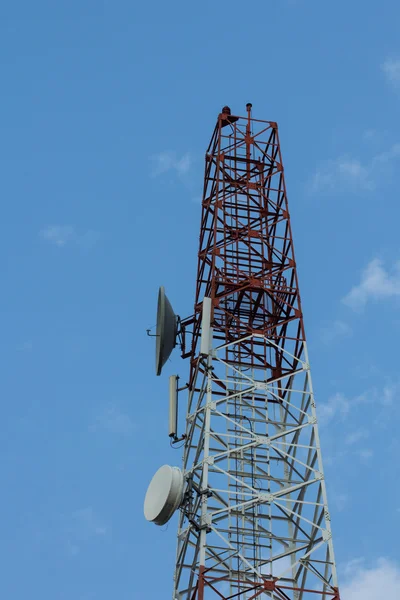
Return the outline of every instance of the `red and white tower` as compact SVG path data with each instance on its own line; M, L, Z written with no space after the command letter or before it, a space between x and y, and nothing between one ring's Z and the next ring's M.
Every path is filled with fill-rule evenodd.
M186 391L180 393L180 403L185 396L186 420L181 480L170 484L169 506L179 507L178 539L174 580L173 600L261 599L290 600L339 600L339 594L318 429L316 405L312 386L277 123L253 119L249 103L245 117L233 116L226 106L219 115L206 153L194 315L178 323L184 358L191 359ZM158 337L158 353L165 340ZM175 411L172 391L172 421Z

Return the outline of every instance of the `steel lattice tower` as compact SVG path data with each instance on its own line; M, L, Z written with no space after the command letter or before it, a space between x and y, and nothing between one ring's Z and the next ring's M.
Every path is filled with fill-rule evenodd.
M272 598L276 600L339 600L330 521L321 455L315 402L312 387L277 123L253 119L249 103L246 117L234 117L226 106L219 116L206 155L194 317L182 321L183 357L191 357L183 464L185 492L179 515L178 541L174 579L174 600L199 600ZM207 355L200 351L204 298L211 298L211 349Z

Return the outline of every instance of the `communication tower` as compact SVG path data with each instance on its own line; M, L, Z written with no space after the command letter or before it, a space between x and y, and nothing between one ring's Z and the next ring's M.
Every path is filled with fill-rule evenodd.
M180 386L178 376L169 377L169 434L172 442L183 444L182 468L165 465L154 476L147 491L144 508L146 519L162 526L178 511L177 549L172 598L176 600L258 599L293 600L340 600L321 453L316 408L311 379L277 123L252 118L252 105L247 103L245 117L234 116L226 106L219 115L206 154L194 314L182 320L175 315L162 287L159 291L156 338L156 372L158 376L176 344L180 345L183 358L189 359L187 383ZM178 429L178 400L185 405L185 422L180 436Z

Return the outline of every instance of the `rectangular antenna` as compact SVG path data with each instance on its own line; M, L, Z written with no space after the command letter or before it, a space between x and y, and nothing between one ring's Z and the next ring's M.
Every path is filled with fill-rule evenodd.
M177 375L172 375L169 379L169 437L175 438L177 434L177 398Z
M201 338L200 355L210 355L212 334L211 325L211 308L212 304L211 302L211 298L206 297L203 299L202 320L202 329Z

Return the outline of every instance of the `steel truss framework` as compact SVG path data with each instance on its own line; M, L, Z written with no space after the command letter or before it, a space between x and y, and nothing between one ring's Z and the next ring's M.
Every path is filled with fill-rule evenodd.
M277 600L305 600L312 598L339 600L329 515L321 456L316 413L306 346L277 123L254 120L248 104L246 117L231 117L228 107L220 114L207 152L200 238L195 315L182 323L184 339L191 327L192 347L183 353L191 359L183 468L186 480L184 501L180 510L177 554L174 581L174 600L193 600L273 598ZM212 342L209 354L200 353L202 302L206 296L212 300Z

